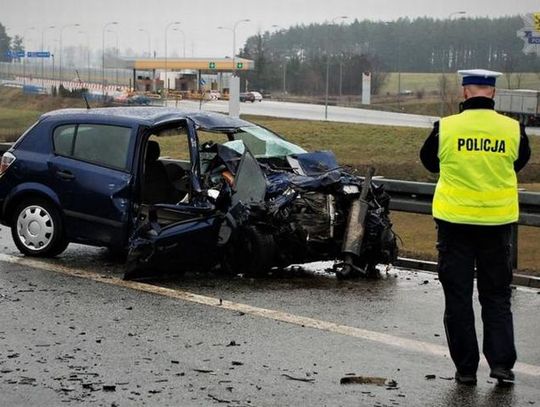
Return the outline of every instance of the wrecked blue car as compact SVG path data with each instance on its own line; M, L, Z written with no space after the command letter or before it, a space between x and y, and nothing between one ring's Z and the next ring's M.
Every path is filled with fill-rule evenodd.
M216 268L237 273L263 274L273 268L320 260L336 260L335 271L339 277L377 274L375 265L392 263L397 257L396 241L388 215L389 196L371 180L372 171L362 178L339 166L332 152L322 151L310 153L260 125L218 114L157 107L127 107L123 108L65 109L44 114L2 157L0 169L0 221L11 228L14 241L21 252L30 256L57 256L72 242L105 247L127 254L127 279L163 271L180 273L186 270Z

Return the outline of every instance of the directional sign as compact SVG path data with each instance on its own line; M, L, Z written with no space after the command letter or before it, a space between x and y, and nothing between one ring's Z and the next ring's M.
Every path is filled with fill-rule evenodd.
M214 62L209 62L209 69L216 69L216 63Z
M32 58L50 58L51 54L50 52L46 51L37 51L33 52L27 52L27 57Z
M517 36L523 40L524 42L523 52L526 54L532 54L536 53L540 57L540 12L535 12L522 16L524 27L520 30L517 31Z
M236 62L236 69L243 69L243 64L242 62L238 62L237 64Z
M21 58L25 56L25 51L6 51L4 55L9 58Z

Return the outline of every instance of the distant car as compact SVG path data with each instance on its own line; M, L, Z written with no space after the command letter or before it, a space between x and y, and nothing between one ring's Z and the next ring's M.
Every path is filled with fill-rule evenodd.
M150 105L150 97L149 99L146 95L136 94L138 95L133 95L127 98L127 104L132 105L141 105L146 106Z
M219 100L221 97L221 93L217 90L210 90L205 92L205 99L208 100Z
M253 92L241 92L239 98L241 103L242 102L255 102L255 96L251 93Z
M254 91L249 92L253 95L254 99L254 101L257 101L262 102L263 98L262 94L260 92Z
M261 102L263 99L262 93L254 91L250 91L248 92L244 92L240 94L240 101L242 102L246 102L248 101L253 103L253 102L257 101Z
M0 222L10 227L15 244L22 253L29 256L51 257L61 253L70 242L109 247L115 251L128 252L126 277L135 277L161 270L207 269L218 266L236 273L263 273L271 268L312 261L337 259L335 273L341 277L376 274L376 263L393 263L397 255L396 241L388 215L389 198L382 187L372 183L369 175L363 179L340 167L330 151L308 152L267 129L250 122L215 113L156 107L117 107L93 109L66 109L46 113L3 154L0 164ZM174 145L175 158L160 158L160 142Z

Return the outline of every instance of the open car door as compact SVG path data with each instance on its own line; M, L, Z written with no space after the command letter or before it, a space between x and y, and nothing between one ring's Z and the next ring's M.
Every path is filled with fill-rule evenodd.
M238 230L248 224L250 207L263 204L266 188L266 181L258 163L247 148L240 161L231 189L224 180L221 190L203 190L201 194L188 203L166 204L153 204L148 207L148 216L139 222L130 242L125 278L134 278L147 277L160 272L181 274L187 269L207 269L219 264L225 251L223 249Z

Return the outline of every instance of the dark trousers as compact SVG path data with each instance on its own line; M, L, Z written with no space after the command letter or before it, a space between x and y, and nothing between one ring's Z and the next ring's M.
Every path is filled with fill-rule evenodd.
M483 352L491 368L497 367L512 368L516 360L516 352L514 342L513 323L510 303L512 272L510 252L511 225L489 226L465 225L451 223L435 219L439 230L437 247L439 252L438 268L439 278L443 288L445 297L445 307L444 322L450 354L458 371L464 374L475 374L480 360L474 321L473 300L472 302L475 265L477 273L477 285L482 312L483 330Z

